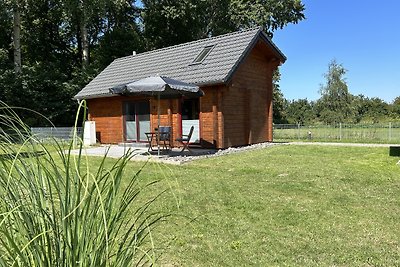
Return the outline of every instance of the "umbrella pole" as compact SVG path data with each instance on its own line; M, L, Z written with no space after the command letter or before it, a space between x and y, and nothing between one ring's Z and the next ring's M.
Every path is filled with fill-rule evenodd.
M158 128L157 140L158 152L158 156L160 156L160 144L159 146L160 138L160 93L158 93L158 106L157 110L158 118L157 130Z

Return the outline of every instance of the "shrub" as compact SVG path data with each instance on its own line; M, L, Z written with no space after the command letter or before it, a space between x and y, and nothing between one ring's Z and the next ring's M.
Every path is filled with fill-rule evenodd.
M29 133L29 129L11 109L1 102L0 111L0 128L9 130L0 132L0 232L2 237L0 241L0 266L119 266L152 265L155 259L151 235L151 230L162 217L159 213L151 213L148 209L158 196L144 202L136 203L143 188L137 185L139 170L130 176L123 171L133 154L129 153L115 162L111 167L106 167L106 155L98 166L90 166L90 160L83 155L81 142L65 144L54 141L51 145L42 143ZM80 152L78 156L72 155L71 151L77 143ZM130 179L128 183L122 183L123 179Z

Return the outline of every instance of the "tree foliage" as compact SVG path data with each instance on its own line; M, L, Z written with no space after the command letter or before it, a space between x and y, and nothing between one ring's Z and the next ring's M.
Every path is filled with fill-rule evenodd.
M236 0L223 0L219 1L209 0L183 0L179 1L163 0L143 0L144 8L142 12L142 17L144 24L144 34L148 42L148 48L158 48L206 37L213 36L255 26L262 26L271 36L275 30L282 28L290 23L297 23L305 18L304 13L305 8L300 0L256 0L252 1Z
M132 0L2 0L0 5L0 100L10 104L38 111L50 118L56 125L65 126L72 124L77 103L71 98L92 78L116 58L147 50L168 46L260 25L272 37L275 30L282 28L291 23L297 23L304 19L304 4L299 0L223 0L219 1L205 0L144 0L140 2ZM354 96L350 93L347 85L345 68L333 60L324 76L326 81L320 88L321 98L314 102L304 99L288 101L284 96L279 85L279 71L274 74L274 123L307 123L360 122L364 121L375 122L390 119L400 119L400 96L389 104L378 98L369 98L362 95ZM19 6L20 24L20 54L21 62L20 71L16 70L14 49L15 31L14 9ZM43 125L47 122L41 118L33 116L31 112L21 111L21 116L31 125Z
M57 125L62 126L72 125L77 104L72 98L86 83L115 58L129 54L134 50L142 50L143 46L139 31L137 19L139 13L133 1L109 0L96 1L30 0L9 0L0 2L0 86L1 100L12 105L34 110L41 112ZM15 61L13 44L13 11L16 4L23 5L20 11L20 35L22 64L21 71L16 71L13 67ZM47 121L33 115L33 113L25 110L20 112L25 121L31 125L44 125ZM85 27L85 34L81 31Z
M400 119L400 96L399 96L395 98L392 104L391 109L392 113Z
M287 107L285 111L278 111L284 113L288 123L295 124L306 124L323 123L327 124L342 123L358 123L362 122L373 123L377 123L390 120L400 120L400 97L395 98L394 102L389 104L379 98L375 97L369 98L363 95L359 95L355 96L350 93L347 84L345 76L347 72L343 65L338 63L333 59L328 66L328 70L324 75L326 83L320 86L320 91L321 97L315 102L303 99L287 101ZM275 119L274 123L282 123L279 119ZM286 100L278 100L281 102Z
M299 99L297 100L292 100L288 106L288 110L287 112L288 116L288 120L294 123L303 125L304 124L311 124L314 120L315 118L314 105L313 103L308 101L308 99Z
M319 112L319 116L320 120L326 123L335 123L348 121L352 119L354 114L352 104L352 95L349 93L347 84L345 79L345 75L347 71L342 65L337 63L336 60L332 60L329 64L327 73L324 76L326 80L326 84L321 85L320 91L321 97L317 103L317 108Z
M300 0L256 0L252 1L226 0L217 1L205 0L144 0L140 2L132 0L4 0L0 2L0 90L1 100L13 106L19 106L41 112L48 117L58 126L72 125L77 104L72 98L86 83L116 58L132 54L132 51L140 52L193 40L225 33L258 25L262 26L270 33L290 23L296 23L304 19L304 6ZM45 121L32 115L32 113L21 111L25 121L31 125L43 125ZM13 48L17 38L20 43L20 52ZM15 21L15 10L19 15L19 23ZM284 99L278 89L276 95ZM276 105L283 112L284 100L280 107ZM15 24L19 25L16 32Z
M275 30L284 28L288 23L297 23L305 18L304 13L305 7L300 0L255 0L251 1L237 0L232 0L229 9L230 16L234 24L238 27L250 27L258 25L262 26L266 32L267 32L272 36Z
M283 93L281 92L279 83L280 79L280 74L279 70L278 70L274 72L273 79L273 121L274 123L283 124L287 123L287 112L288 102L284 97Z

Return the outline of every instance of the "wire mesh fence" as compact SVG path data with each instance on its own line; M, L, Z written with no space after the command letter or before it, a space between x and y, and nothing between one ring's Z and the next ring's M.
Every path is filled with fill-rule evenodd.
M61 140L72 140L74 136L74 132L75 128L73 127L31 127L31 133L37 138L42 141L54 139ZM83 138L82 137L83 131L83 127L77 127L76 129L77 133L77 137Z
M289 124L274 124L274 141L285 140L310 140L319 141L364 142L370 143L374 142L379 143L400 143L400 122L387 122L389 123L375 124L349 124L341 123L330 125L311 125Z

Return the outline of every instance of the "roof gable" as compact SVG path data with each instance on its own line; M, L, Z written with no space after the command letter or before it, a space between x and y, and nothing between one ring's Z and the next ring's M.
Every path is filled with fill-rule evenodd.
M84 98L91 98L111 95L109 89L117 85L130 82L150 76L160 75L185 82L200 85L209 85L213 84L224 83L229 79L233 72L259 38L262 38L271 48L279 59L283 62L286 60L285 56L259 28L257 28L204 39L139 54L116 59L77 94L75 98L79 99ZM194 60L204 48L209 46L213 46L213 48L200 64L192 64Z

